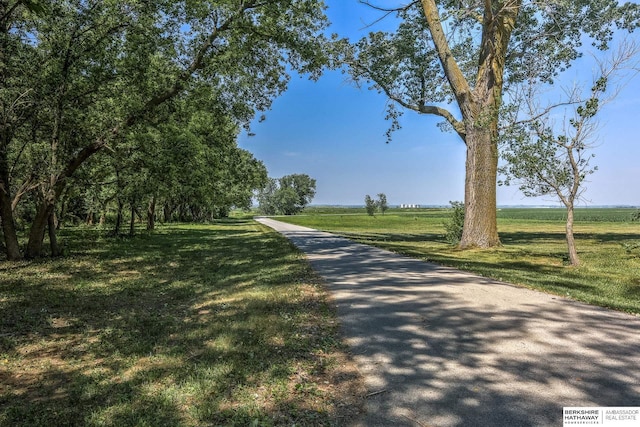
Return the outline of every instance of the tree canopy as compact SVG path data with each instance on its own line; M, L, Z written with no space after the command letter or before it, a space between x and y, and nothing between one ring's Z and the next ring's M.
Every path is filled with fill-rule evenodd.
M266 176L263 165L235 146L235 137L259 111L265 111L288 84L290 70L318 77L327 60L322 33L327 24L322 0L225 0L219 1L61 0L0 1L0 200L0 213L7 257L15 260L22 256L16 237L16 220L30 229L26 257L40 256L45 232L63 197L77 196L82 182L101 188L103 194L85 195L99 204L115 199L134 205L166 192L173 201L181 199L191 207L205 202L223 211L232 205L247 206L253 188L261 187ZM94 160L97 152L110 158ZM14 212L24 212L23 217L15 219ZM105 188L116 185L111 195Z
M292 174L284 176L278 180L271 178L267 181L264 187L258 192L257 199L259 203L259 208L261 212L267 215L294 215L300 212L312 201L316 191L316 180L305 174Z

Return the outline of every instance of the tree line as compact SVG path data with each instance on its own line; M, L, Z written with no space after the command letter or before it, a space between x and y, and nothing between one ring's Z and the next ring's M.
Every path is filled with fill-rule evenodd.
M260 0L202 2L180 1L17 0L0 2L0 212L4 249L9 260L42 256L47 230L52 254L59 253L55 230L60 217L83 216L88 222L104 221L106 212L115 210L117 232L126 218L145 217L151 229L160 210L164 218L201 219L224 215L232 206L249 207L254 190L268 182L265 166L236 144L238 134L259 111L268 110L273 99L286 89L290 71L305 73L316 79L325 63L322 32L327 24L320 1ZM29 239L23 251L18 243L17 228L24 228Z

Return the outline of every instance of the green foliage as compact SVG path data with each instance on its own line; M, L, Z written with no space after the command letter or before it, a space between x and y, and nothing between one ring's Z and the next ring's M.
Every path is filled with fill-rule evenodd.
M517 97L530 82L553 83L554 78L581 56L581 45L589 38L598 49L607 48L615 29L636 29L640 21L640 5L628 3L621 5L615 0L598 0L527 2L511 0L500 2L465 2L424 0L411 2L395 8L377 8L381 14L397 12L397 29L391 32L372 32L357 42L344 48L344 61L354 82L380 92L390 99L387 119L391 122L387 137L400 127L399 117L406 110L436 116L444 121L440 128L455 131L477 161L466 164L465 194L475 200L466 200L470 217L461 247L491 247L498 244L495 204L483 202L495 199L497 164L494 160L502 122L512 117L504 117L503 101ZM582 110L587 117L598 103L592 102ZM597 88L607 86L601 81Z
M388 209L387 198L385 194L384 193L380 193L379 192L378 197L377 205L381 213L384 215L385 213Z
M634 221L640 221L640 210L639 210L632 214L631 220Z
M465 216L465 208L463 202L455 201L451 201L451 211L449 219L444 222L445 232L445 237L446 241L453 245L458 244L461 240Z
M623 69L626 63L633 59L640 49L632 44L622 44L607 66L599 62L601 75L596 77L595 82L586 96L582 94L582 88L575 86L562 103L565 107L565 119L558 123L554 119L552 113L557 105L544 108L539 107L530 99L521 100L527 107L526 115L532 118L513 123L502 136L503 140L502 157L508 162L499 170L507 178L500 183L509 185L512 180L518 183L520 190L527 196L545 196L550 195L559 200L567 209L567 240L571 265L579 264L572 228L574 206L585 190L584 185L586 178L597 170L596 166L591 166L590 161L596 155L590 152L596 138L597 123L596 116L603 106L604 101L613 99L605 97L609 80ZM524 97L529 98L537 93L535 85Z
M376 211L378 207L378 203L368 195L366 195L364 201L365 199L365 207L366 211L369 216L374 216Z
M279 189L278 182L275 178L268 178L263 188L259 190L256 197L259 205L259 210L262 214L267 215L277 215L277 205L276 194Z
M504 92L516 91L519 84L530 81L552 82L557 75L571 66L572 62L582 54L581 47L586 37L599 49L608 49L615 28L636 29L640 20L640 5L631 3L619 4L614 0L585 0L577 1L554 0L545 2L526 2L520 6L516 1L500 10L500 19L491 20L491 25L501 22L506 32L510 23L508 13L519 13L504 56ZM426 107L449 104L456 117L456 98L449 81L445 76L439 53L434 45L421 2L413 2L409 6L397 8L398 26L394 32L373 32L345 49L344 57L353 79L385 94L399 106L421 113L436 114L446 120L445 129L454 129L452 121L438 110ZM494 30L481 24L480 19L488 13L483 2L439 2L438 6L442 23L451 33L448 38L450 54L467 82L476 82L483 64L477 59L490 57L483 49L483 31ZM392 108L387 116L391 121L391 131L399 129L398 120L403 111Z
M312 200L315 195L316 181L312 178L305 174L293 174L282 177L278 180L270 178L258 193L257 198L259 205L259 209L263 214L270 215L294 215L302 211Z
M133 212L154 204L163 205L168 217L203 219L226 214L232 207L249 208L253 189L263 187L266 175L262 164L234 144L240 128L247 127L257 112L269 110L273 99L285 90L292 70L317 78L329 59L325 48L330 44L322 34L327 25L322 0L269 0L262 2L137 1L21 0L17 2L0 2L0 123L0 186L8 190L6 204L16 199L18 219L32 231L27 251L38 257L45 228L33 219L52 210L64 211L64 204L85 209L73 215L90 217L98 211L121 211L125 203ZM99 153L108 153L109 158L94 160Z
M368 215L373 216L378 209L384 215L388 209L388 205L386 195L383 193L379 193L377 196L377 200L372 199L369 195L365 195L365 208Z

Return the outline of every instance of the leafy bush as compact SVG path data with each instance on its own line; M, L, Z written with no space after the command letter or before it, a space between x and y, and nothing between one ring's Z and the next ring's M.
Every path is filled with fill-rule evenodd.
M452 209L450 218L444 222L445 231L446 231L445 237L448 242L454 245L460 242L462 235L465 213L464 203L457 201L450 201Z

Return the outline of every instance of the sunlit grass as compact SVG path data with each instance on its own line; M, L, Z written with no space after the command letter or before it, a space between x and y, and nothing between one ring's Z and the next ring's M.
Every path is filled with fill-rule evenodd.
M155 233L132 238L110 239L93 229L68 229L63 235L70 256L62 259L0 264L0 426L85 425L89 426L314 425L339 425L359 411L360 382L339 341L335 316L317 279L299 253L280 236L250 221L236 220L208 226L186 226L162 227Z
M340 214L336 215L315 215L278 218L285 221L314 228L338 233L358 241L386 248L399 253L477 273L489 277L553 293L586 302L640 315L640 253L626 251L624 245L640 241L640 223L623 220L631 217L632 210L581 210L577 217L597 219L592 221L577 221L575 228L578 250L583 265L577 268L567 266L567 251L561 210L532 209L502 210L499 214L499 230L502 246L491 250L460 251L445 241L443 224L448 214L446 209L431 209L413 212L395 212L376 216Z

